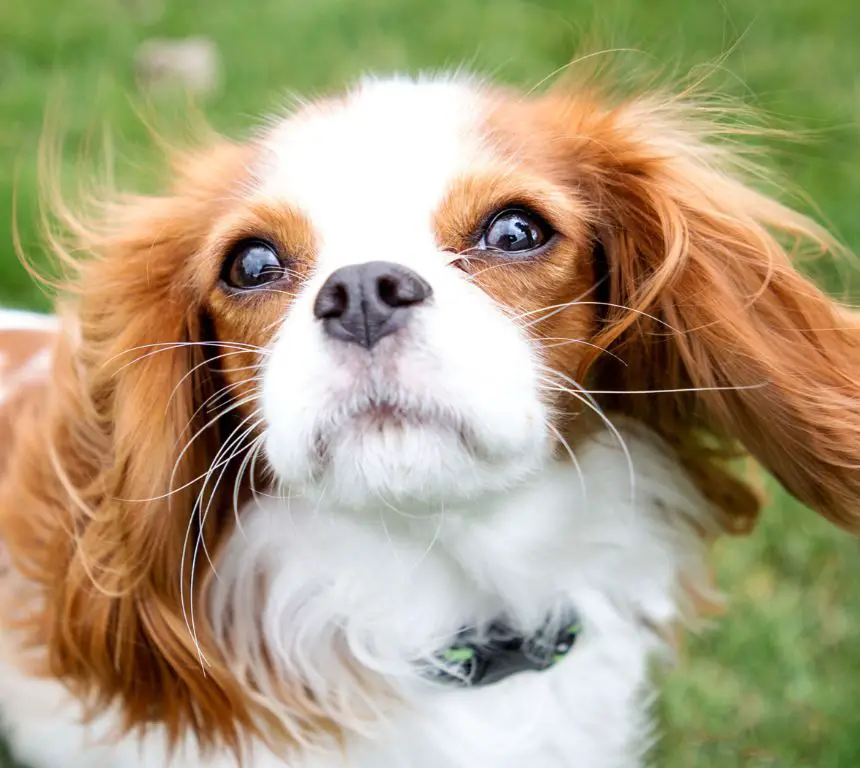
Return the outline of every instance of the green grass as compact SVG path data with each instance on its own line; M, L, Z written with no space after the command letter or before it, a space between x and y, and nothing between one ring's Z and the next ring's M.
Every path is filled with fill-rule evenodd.
M56 103L72 146L94 140L109 125L121 180L141 180L152 155L139 117L132 57L137 44L151 36L207 35L217 41L224 59L224 87L204 105L210 120L221 130L241 133L290 91L313 92L337 86L366 70L437 68L465 63L510 82L531 85L572 58L581 37L596 30L607 45L640 47L643 63L681 71L710 64L731 47L732 52L711 79L720 89L777 114L781 123L816 134L814 142L782 146L772 163L806 193L841 237L856 250L860 247L860 49L857 43L860 13L855 0L647 0L527 0L435 0L421 4L392 0L187 0L172 2L159 19L150 22L130 9L158 5L158 0L5 0L0 17L0 303L43 307L47 303L12 255L13 190L17 184L17 218L27 251L38 255L35 158L45 107ZM669 675L659 712L665 733L657 763L671 767L779 766L819 768L860 766L860 577L860 546L777 492L759 530L749 539L723 542L718 551L719 582L730 597L729 615L689 643L687 659ZM179 116L181 100L165 98L143 111ZM818 270L831 288L840 290L845 278L835 271ZM76 164L70 158L65 169L74 179Z

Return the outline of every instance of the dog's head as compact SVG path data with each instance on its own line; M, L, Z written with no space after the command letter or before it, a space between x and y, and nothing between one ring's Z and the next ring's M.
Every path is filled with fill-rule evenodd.
M55 368L55 395L44 429L27 430L7 484L7 500L26 484L33 513L6 529L29 573L48 588L53 609L40 620L55 672L95 686L106 700L121 696L132 724L156 718L235 742L237 723L250 724L252 705L214 653L204 678L182 614L194 571L206 558L189 555L197 542L216 556L254 482L320 495L338 506L458 504L510 488L576 449L579 424L623 414L646 424L679 447L680 458L723 512L726 527L747 527L757 506L714 456L740 443L803 501L846 528L860 528L860 349L855 322L792 266L791 256L806 243L827 250L830 239L815 224L745 184L730 152L704 135L706 127L670 98L644 97L612 103L592 90L526 97L462 79L366 81L345 95L304 106L244 143L222 143L181 159L172 186L163 196L123 200L108 207L98 228L72 224L89 259L73 262L74 321Z

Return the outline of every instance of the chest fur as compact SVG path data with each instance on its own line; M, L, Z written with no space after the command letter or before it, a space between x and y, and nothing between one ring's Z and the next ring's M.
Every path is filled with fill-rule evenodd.
M351 766L500 766L637 765L646 744L649 659L665 647L661 630L684 618L683 584L705 581L704 548L692 522L708 513L708 505L662 445L647 437L627 434L625 452L610 436L596 438L579 450L579 470L559 463L527 486L477 509L437 510L415 519L388 508L358 516L327 508L323 500L261 500L243 516L243 525L221 559L208 606L219 643L236 669L253 670L266 649L273 681L258 669L254 684L273 694L277 679L300 679L327 714L348 733L372 733L373 739L351 739ZM463 626L483 625L502 615L526 635L561 606L574 607L583 627L574 649L550 670L517 674L490 686L465 690L443 686L421 674L422 663L447 646ZM261 633L247 632L257 618ZM259 590L261 570L269 587Z

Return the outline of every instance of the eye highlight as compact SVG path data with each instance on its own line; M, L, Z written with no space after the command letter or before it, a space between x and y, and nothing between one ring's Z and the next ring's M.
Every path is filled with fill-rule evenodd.
M494 252L521 254L536 250L547 243L555 233L546 221L536 214L522 208L507 208L496 213L485 226L477 245L478 249Z
M253 289L285 278L287 271L286 263L274 245L262 240L251 239L241 241L233 247L224 263L221 278L229 287L241 290Z

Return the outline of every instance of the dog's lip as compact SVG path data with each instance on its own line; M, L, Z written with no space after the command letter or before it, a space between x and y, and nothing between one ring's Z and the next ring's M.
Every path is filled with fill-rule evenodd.
M354 422L358 420L369 419L377 425L412 426L429 426L436 425L455 429L460 427L461 420L448 410L429 403L402 402L396 399L377 396L371 396L362 402L357 404L345 415L344 423Z
M357 429L365 433L376 431L381 432L387 428L400 429L438 428L454 434L470 454L480 455L480 443L464 418L451 409L430 401L403 402L390 397L370 395L341 413L315 434L314 443L318 461L325 463L329 453L329 446L343 430Z

